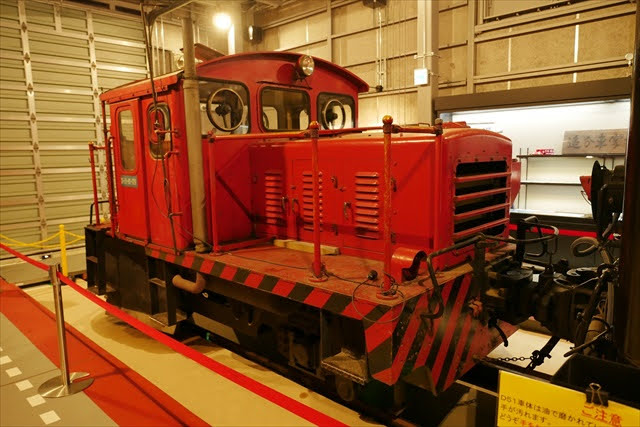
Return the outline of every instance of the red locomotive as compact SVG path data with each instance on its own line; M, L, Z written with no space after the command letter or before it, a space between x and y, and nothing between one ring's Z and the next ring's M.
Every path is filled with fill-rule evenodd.
M196 118L185 114L185 79L182 71L128 84L102 94L103 109L108 104L111 126L105 128L106 146L91 149L106 149L110 220L101 224L96 195L96 222L86 227L88 287L117 305L149 314L161 326L191 321L268 358L324 380L331 378L343 400L363 399L368 389L398 390L413 385L440 394L516 329L497 318L505 318L515 324L519 315L508 316L501 312L512 308L487 309L486 267L502 266L512 258L513 246L499 241L507 239L512 182L511 141L502 135L453 122L420 127L398 127L388 115L379 128L358 128L358 93L368 91L368 85L349 71L321 59L290 53L248 53L216 58L197 65L201 131L200 150L187 150L187 122ZM480 234L499 243L475 246L466 242ZM202 199L193 202L194 179L202 182ZM203 228L194 227L194 210L204 213ZM193 162L202 160L202 173L194 176ZM393 393L395 408L402 405L403 393Z

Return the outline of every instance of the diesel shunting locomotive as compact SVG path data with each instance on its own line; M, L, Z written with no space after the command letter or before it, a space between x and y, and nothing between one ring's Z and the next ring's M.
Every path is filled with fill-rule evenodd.
M514 332L518 323L535 314L557 337L570 339L594 317L602 316L598 331L605 331L606 318L593 309L588 320L576 316L601 298L607 282L597 278L603 271L588 270L580 278L549 263L534 282L534 268L527 267L525 245L540 245L542 259L551 252L557 229L530 218L518 224L516 238L510 237L509 209L519 187L519 164L512 161L511 141L501 134L437 120L433 126L399 126L387 115L378 127L358 127L358 93L368 91L368 85L349 71L321 59L292 53L274 52L223 56L199 63L195 76L184 70L128 84L102 93L106 142L90 150L106 150L109 216L104 221L95 191L95 219L86 228L88 288L105 295L110 303L146 314L159 327L192 322L273 361L332 384L342 400L368 400L372 390L388 392L388 409L396 411L404 405L408 386L441 393ZM198 111L188 106L190 93L197 93ZM591 282L577 290L580 280ZM189 140L195 127L197 140Z

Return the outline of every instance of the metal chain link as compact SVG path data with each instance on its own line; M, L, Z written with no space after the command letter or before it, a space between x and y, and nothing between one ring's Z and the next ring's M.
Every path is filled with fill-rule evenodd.
M527 357L523 356L507 357L501 357L495 358L489 357L485 357L485 360L493 361L508 362L525 361L529 360L530 361L534 359L534 355Z

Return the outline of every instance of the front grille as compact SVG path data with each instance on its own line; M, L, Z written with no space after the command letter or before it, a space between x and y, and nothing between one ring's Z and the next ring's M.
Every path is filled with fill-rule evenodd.
M458 242L480 232L491 235L497 235L503 232L508 222L509 196L510 187L508 178L510 174L507 170L507 163L503 161L491 161L487 162L461 163L457 166L454 180L455 184L454 207L454 217L453 241Z

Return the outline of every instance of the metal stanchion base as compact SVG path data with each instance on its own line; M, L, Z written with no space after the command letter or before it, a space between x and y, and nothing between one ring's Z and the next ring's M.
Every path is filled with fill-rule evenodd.
M70 373L70 386L63 384L62 376L55 377L48 380L39 387L38 392L40 395L46 398L52 398L63 397L75 394L87 388L93 383L94 379L92 378L80 381L74 381L88 376L90 374L83 372Z

